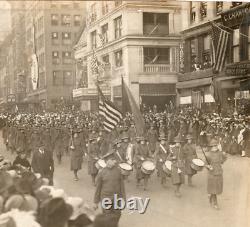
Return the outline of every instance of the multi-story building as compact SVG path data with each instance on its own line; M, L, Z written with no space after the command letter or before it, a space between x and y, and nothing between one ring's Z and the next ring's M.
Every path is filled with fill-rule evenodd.
M72 50L75 42L78 38L79 33L84 25L85 7L85 2L79 1L26 1L26 11L25 20L26 24L25 28L26 36L26 44L29 66L27 75L27 94L26 101L34 106L45 108L54 108L56 104L57 104L63 100L66 101L72 99L72 91L74 83L75 67L73 61L73 55Z
M73 97L77 100L81 100L82 106L88 109L96 109L97 103L97 94L95 82L97 75L100 80L104 81L103 89L105 94L110 97L117 105L121 105L122 96L121 81L122 77L130 89L137 103L143 102L149 106L157 104L159 108L170 102L175 102L176 94L176 90L177 74L179 70L179 49L181 24L180 13L180 3L173 1L160 2L154 1L89 1L87 4L87 26L75 48L75 57L79 66L79 73L82 77L73 92ZM95 56L96 56L99 63L98 72L93 68Z
M241 85L243 80L249 79L249 74L250 46L249 42L250 30L248 16L248 12L250 7L249 3L233 2L182 2L183 28L182 34L184 42L183 49L184 57L183 55L184 63L183 74L179 75L177 87L179 104L192 104L198 94L204 107L213 106L215 101L213 97L213 90L211 86L215 84L219 90L222 110L227 110L229 106L237 105L237 99L249 97L249 87ZM211 50L211 21L223 29L230 33L226 57L225 68L220 72L216 74L212 71Z

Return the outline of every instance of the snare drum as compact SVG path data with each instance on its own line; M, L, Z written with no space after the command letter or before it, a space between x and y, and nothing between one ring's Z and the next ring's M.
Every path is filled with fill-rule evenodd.
M142 172L149 175L153 173L155 169L155 166L153 162L148 160L146 162L145 160L142 164L141 169Z
M95 164L96 168L99 170L106 167L106 163L103 159L99 159Z
M191 164L191 168L197 171L201 171L203 168L205 164L201 159L193 159Z
M120 163L119 166L121 170L122 175L126 176L130 175L130 174L133 169L131 165L127 163Z

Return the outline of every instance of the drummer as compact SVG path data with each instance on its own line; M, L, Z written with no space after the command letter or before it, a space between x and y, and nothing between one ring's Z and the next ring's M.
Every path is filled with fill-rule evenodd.
M223 172L222 165L226 160L226 153L224 152L219 151L218 147L218 143L215 139L211 139L210 143L208 144L209 148L209 154L207 157L208 163L207 167L208 171L207 191L210 196L209 197L210 205L214 208L218 210L219 209L217 199L217 195L221 194L223 191Z
M164 134L159 137L159 142L156 143L155 156L155 160L157 172L157 177L158 175L161 179L161 185L164 187L166 187L166 179L167 175L163 170L163 166L168 157L170 153L169 150L169 146L166 140L166 138Z
M143 179L144 186L144 190L147 190L148 179L150 175L143 173L141 169L143 161L145 161L151 157L151 154L149 149L146 143L146 139L142 136L141 138L140 136L140 142L136 147L134 158L135 168L136 168L136 172L137 188L140 184L140 181Z
M192 161L193 159L197 159L196 147L194 143L192 141L193 137L191 135L187 135L186 138L187 142L183 147L183 153L185 165L185 169L184 174L188 176L188 186L192 187L193 186L192 181L192 177L198 172L192 168L191 167Z
M175 196L177 197L181 197L180 188L183 183L184 185L184 175L183 173L184 169L183 154L183 150L181 146L182 141L180 136L178 134L178 136L174 138L175 147L172 147L172 152L169 159L172 161L171 174L172 183L175 187Z
M115 157L117 162L120 163L126 162L126 153L125 153L123 148L122 145L122 141L118 139L116 140L115 141L113 147Z

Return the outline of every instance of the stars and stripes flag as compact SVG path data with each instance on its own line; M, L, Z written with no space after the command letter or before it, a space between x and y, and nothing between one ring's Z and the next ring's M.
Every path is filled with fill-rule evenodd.
M101 90L99 86L97 84L97 87L99 95L99 114L104 117L104 120L103 125L105 130L109 132L111 132L118 124L122 119L122 114L114 104L110 101L106 99Z
M210 22L212 28L211 33L212 57L211 55L212 62L212 66L214 73L218 73L218 72L222 71L223 68L225 64L226 56L226 51L228 46L229 38L230 33L216 25L212 22Z
M93 55L91 59L91 68L92 74L97 74L98 73L99 61L98 60L95 52L93 52Z

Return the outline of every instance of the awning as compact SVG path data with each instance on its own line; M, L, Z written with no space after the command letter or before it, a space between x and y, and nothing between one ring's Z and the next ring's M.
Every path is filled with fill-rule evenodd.
M176 85L176 88L179 89L191 88L203 86L210 85L212 82L212 78L210 77L206 78L191 80L180 82L179 81Z
M246 79L241 81L240 82L240 90L242 91L246 90L250 90L250 79Z
M139 86L139 90L140 96L169 96L176 95L176 88L175 84L140 84Z
M191 96L183 96L185 97L180 97L180 104L191 104L192 103L192 99Z

